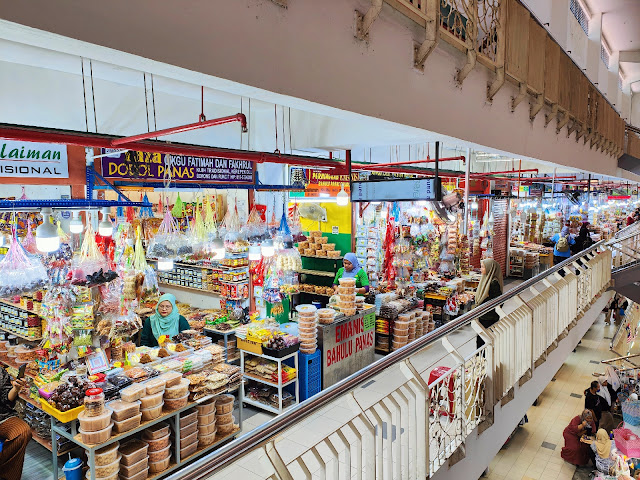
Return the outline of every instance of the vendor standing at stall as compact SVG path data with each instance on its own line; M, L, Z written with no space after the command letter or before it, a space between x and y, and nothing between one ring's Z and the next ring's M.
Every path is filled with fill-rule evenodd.
M343 267L338 270L334 280L334 293L337 289L340 278L355 278L356 286L356 293L359 295L365 295L369 290L369 280L366 271L361 266L356 255L350 251L344 256L343 263Z
M141 335L141 345L150 347L154 347L158 346L158 339L164 335L172 337L183 331L191 328L184 316L180 315L176 303L176 297L172 294L164 294L159 298L155 313L145 320Z

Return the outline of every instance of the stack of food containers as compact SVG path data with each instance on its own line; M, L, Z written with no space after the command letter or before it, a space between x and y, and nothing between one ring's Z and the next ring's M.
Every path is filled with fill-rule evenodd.
M162 422L146 429L142 435L142 440L148 445L149 467L149 473L155 473L164 471L169 467L171 455L171 445L169 427L166 423Z
M346 316L356 315L356 287L355 278L347 278L343 277L339 279L338 293L339 297L338 306L341 312Z
M105 401L104 394L100 388L86 390L84 402L86 408L77 416L80 423L80 433L83 442L91 445L105 442L110 438L113 426L112 417L113 410L105 407Z
M411 314L400 314L394 323L393 330L393 341L392 345L394 350L401 348L407 344L409 340L409 329L411 321Z
M301 342L300 351L305 354L314 354L317 348L317 326L318 320L316 307L312 305L300 305L296 307L299 315L299 338Z
M197 416L196 420L198 428L198 438L200 446L206 446L210 445L214 442L217 431L216 424L216 400L213 399L196 406Z
M171 385L164 390L164 405L166 409L171 410L182 408L186 406L188 402L190 380L183 378L176 378L170 381Z
M410 315L408 334L408 342L412 342L415 340L416 336L416 313L412 312Z
M95 451L95 471L96 479L111 479L116 480L120 471L120 456L118 450L120 443L116 442L103 448ZM89 478L89 472L86 477ZM89 454L87 451L87 457Z
M148 458L148 447L147 443L137 439L132 438L123 443L119 448L119 452L121 456L120 465L120 476L121 480L143 480L147 478L149 471ZM96 458L97 460L97 451Z
M233 414L235 396L226 394L217 397L216 404L216 424L218 433L222 436L226 436L233 432L235 425L235 418Z
M324 309L320 309L317 311L318 317L318 322L321 324L332 324L335 318L335 310L334 310L330 308L322 308Z

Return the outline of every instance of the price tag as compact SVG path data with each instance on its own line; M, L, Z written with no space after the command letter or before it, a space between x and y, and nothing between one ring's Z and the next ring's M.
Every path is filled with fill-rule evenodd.
M363 328L364 326L364 331L374 330L375 326L375 314L373 311L372 313L366 314L363 319L364 323Z

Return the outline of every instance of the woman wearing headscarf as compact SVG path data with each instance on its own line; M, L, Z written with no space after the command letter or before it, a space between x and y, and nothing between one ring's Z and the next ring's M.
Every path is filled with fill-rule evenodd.
M609 385L607 377L603 375L598 377L598 382L600 387L597 394L605 400L605 404L603 404L602 409L604 411L610 411L617 399L617 394L611 385Z
M334 280L334 291L337 290L340 278L355 278L356 286L356 293L360 295L365 295L369 290L369 280L366 271L361 266L357 257L354 253L350 252L344 256L343 263L343 267L338 270Z
M574 255L589 247L593 244L593 240L591 239L587 225L589 224L586 221L581 227L578 235L575 239L574 244L571 249Z
M180 314L176 305L176 299L174 295L170 294L164 294L159 298L155 313L145 320L141 336L141 345L152 347L158 346L158 339L164 335L172 337L184 330L190 329L189 322Z
M484 259L481 264L481 273L482 275L475 294L475 307L498 297L503 294L503 283L502 272L500 264L492 259ZM489 328L498 321L500 317L496 311L493 310L483 315L478 319L484 328ZM485 343L478 335L477 340L477 348L479 348Z
M591 432L596 431L596 426L593 420L593 416L590 410L584 410L581 415L574 417L569 424L563 431L563 436L565 444L561 451L561 457L566 461L574 465L579 466L587 465L592 455L590 447L579 440L588 433L587 425L591 425Z
M554 235L551 239L554 244L554 249L553 253L554 257L554 265L560 263L565 260L571 256L571 245L574 245L575 241L573 237L569 232L569 226L564 226L559 234Z
M608 476L610 468L614 465L614 461L611 457L611 441L608 433L604 429L600 428L596 434L596 440L591 445L592 452L595 456L595 465L598 471Z

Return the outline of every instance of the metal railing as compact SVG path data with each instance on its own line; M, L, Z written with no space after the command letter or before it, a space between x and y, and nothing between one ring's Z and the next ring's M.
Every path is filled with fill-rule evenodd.
M321 478L423 478L434 473L450 459L472 431L492 414L494 405L507 397L515 385L524 379L546 360L546 356L589 308L610 283L612 255L604 240L588 249L433 331L323 391L306 401L170 476L169 480L205 479L223 469L246 468L263 478L279 479L310 478L319 470ZM488 329L483 328L477 319L495 308L501 319ZM476 349L476 333L484 339L485 345Z

